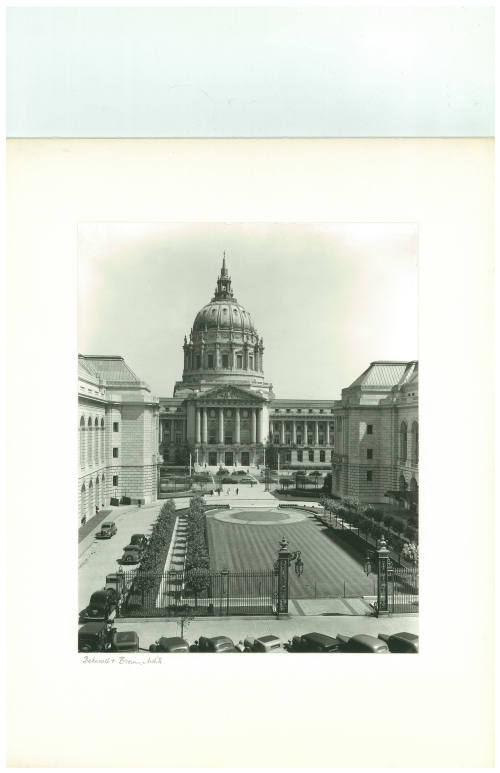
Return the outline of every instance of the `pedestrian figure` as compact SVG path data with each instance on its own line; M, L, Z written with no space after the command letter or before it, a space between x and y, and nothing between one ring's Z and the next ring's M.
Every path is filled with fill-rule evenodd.
M99 510L99 506L97 504L95 507L96 514L98 514Z
M237 487L236 489L236 495L240 494L239 493L239 489Z

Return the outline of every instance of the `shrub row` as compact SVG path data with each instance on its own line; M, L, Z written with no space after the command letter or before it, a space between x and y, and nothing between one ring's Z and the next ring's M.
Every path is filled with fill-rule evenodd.
M193 569L208 569L210 564L206 536L206 524L205 505L202 497L196 496L191 499L188 511L188 523L186 549L187 547L185 566L187 572Z

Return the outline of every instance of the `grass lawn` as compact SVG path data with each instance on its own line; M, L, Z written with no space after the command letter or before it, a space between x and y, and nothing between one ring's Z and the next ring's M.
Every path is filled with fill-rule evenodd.
M373 595L374 591L374 577L366 577L363 568L365 555L355 550L348 551L338 542L334 531L326 528L312 515L301 522L283 525L258 525L226 523L219 521L211 514L207 514L207 527L211 564L212 569L219 570L226 568L233 571L258 570L271 570L276 559L280 540L284 536L289 540L289 551L301 550L304 563L304 571L301 577L296 577L293 563L289 572L291 598L320 598L344 595L344 582L347 596Z

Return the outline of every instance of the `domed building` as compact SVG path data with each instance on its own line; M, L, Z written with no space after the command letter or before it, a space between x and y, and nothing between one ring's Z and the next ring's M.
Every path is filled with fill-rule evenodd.
M182 380L176 383L173 398L160 398L161 437L164 460L167 465L186 464L190 459L197 468L237 467L252 468L265 464L265 446L271 443L280 447L280 462L282 466L330 468L333 439L330 433L334 401L310 400L278 400L264 374L264 342L249 313L235 298L224 255L213 298L196 314L192 327L183 344L184 362Z

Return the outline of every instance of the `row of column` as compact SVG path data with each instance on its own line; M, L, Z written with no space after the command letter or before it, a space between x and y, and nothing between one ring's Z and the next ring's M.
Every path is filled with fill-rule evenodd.
M314 445L319 445L319 423L326 423L326 445L330 445L330 426L328 422L314 421L314 442L313 440ZM273 421L270 425L270 431L272 438L274 434L274 425L280 425L280 441L281 445L285 445L285 427L286 423L290 423L290 420L286 421ZM308 421L298 422L303 425L302 445L308 445L307 438L307 433ZM297 444L297 424L296 420L291 420L292 428L292 444Z
M201 407L196 408L195 423L195 435L197 444L208 444L208 412L209 408ZM259 443L263 442L263 412L261 408L249 408L251 427L251 443ZM217 443L224 443L224 409L220 406L217 410L218 426ZM235 435L233 439L234 444L240 444L240 429L241 423L240 412L240 408L235 408L235 421L234 425Z

